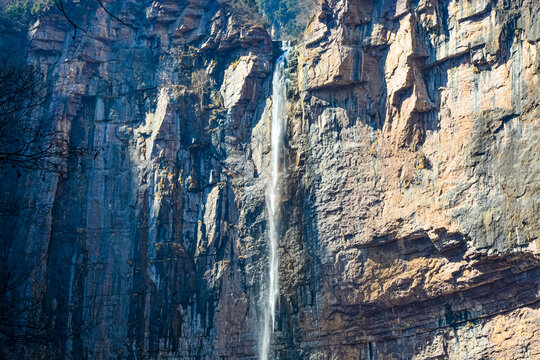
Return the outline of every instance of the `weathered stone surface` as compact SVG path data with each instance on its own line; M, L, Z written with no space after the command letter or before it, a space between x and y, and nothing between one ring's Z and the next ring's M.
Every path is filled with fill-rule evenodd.
M429 359L438 358L525 358L538 356L538 347L532 344L538 330L539 248L536 198L539 190L538 125L539 113L537 40L520 25L531 22L530 9L538 6L529 2L519 4L496 1L475 2L449 1L411 2L329 1L323 4L298 49L298 69L294 76L301 110L291 109L291 165L300 153L303 162L291 167L290 200L285 203L289 212L300 213L301 225L290 220L297 233L286 238L285 250L311 270L301 275L283 264L281 277L295 281L284 281L282 299L292 304L282 311L285 319L299 323L301 327L284 330L281 339L290 341L297 357ZM328 56L340 53L340 46L357 46L363 61L351 68L348 56ZM515 325L520 340L514 341L489 335L491 331L503 333ZM370 14L366 21L354 14L360 10ZM297 284L303 284L303 293L310 292L311 297L300 296ZM292 253L290 249L299 245L303 248Z
M275 359L539 359L540 203L539 4L535 1L420 1L324 0L287 61L290 99L284 175L281 180L283 216L280 253L281 290L274 347ZM30 34L29 61L40 64L51 84L54 96L41 113L57 129L61 129L75 151L65 162L63 175L31 173L9 178L9 192L3 188L2 198L20 197L24 203L16 217L2 222L2 233L29 253L46 255L30 291L43 299L44 310L54 314L58 340L48 348L52 359L251 359L257 357L260 295L265 283L267 259L265 193L270 147L270 88L273 48L269 37L261 26L243 25L223 0L104 2L131 25L125 26L94 6L86 19L87 33L76 33L53 12L41 18ZM210 76L207 85L196 87L191 75L201 69Z
M251 129L260 121L273 55L271 40L265 30L240 24L225 4L195 0L154 2L150 4L139 1L104 2L105 6L131 26L116 21L95 4L77 33L55 12L43 16L30 34L29 60L41 65L54 90L48 113L52 126L63 130L73 149L87 149L66 159L64 175L44 174L32 185L34 174L20 180L19 192L32 207L12 228L6 229L12 239L25 239L28 248L47 255L44 281L35 291L44 296L44 311L55 312L55 329L59 337L46 358L151 358L240 357L253 354L256 344L257 297L263 268L251 264L265 260L257 254L264 248L261 229L252 229L254 223L263 221L264 185L253 186L254 171L249 152ZM194 87L191 74L201 69L211 75L201 90Z

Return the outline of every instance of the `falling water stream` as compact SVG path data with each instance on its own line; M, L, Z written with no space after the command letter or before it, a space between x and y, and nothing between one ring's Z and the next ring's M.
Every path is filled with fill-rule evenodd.
M262 336L260 343L260 360L267 360L269 357L271 339L274 332L276 306L279 293L279 275L278 270L279 260L278 256L279 236L280 209L279 207L280 201L279 178L282 173L282 153L286 114L286 82L284 74L286 57L289 50L285 47L285 51L278 59L275 66L272 82L273 87L272 94L272 112L270 177L267 185L266 200L269 223L269 275L268 288L264 304Z

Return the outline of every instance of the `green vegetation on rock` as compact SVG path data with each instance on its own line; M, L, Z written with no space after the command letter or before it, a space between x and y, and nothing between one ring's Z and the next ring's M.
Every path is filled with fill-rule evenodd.
M8 33L15 32L17 33L26 31L30 23L36 19L40 15L54 6L54 0L34 0L26 1L4 0L0 0L0 26L2 31Z
M265 19L263 25L270 25L275 38L290 40L296 38L302 34L306 27L309 19L316 7L318 0L230 0L230 4L233 6L234 10L243 14L251 14L256 16L252 21L257 21L257 14Z
M26 1L22 1L8 2L4 1L1 5L0 10L0 19L2 30L9 32L13 31L18 32L24 29L30 21L31 17L31 4Z
M54 0L35 0L32 7L31 11L32 15L37 16L44 12L48 10L53 6L54 6Z

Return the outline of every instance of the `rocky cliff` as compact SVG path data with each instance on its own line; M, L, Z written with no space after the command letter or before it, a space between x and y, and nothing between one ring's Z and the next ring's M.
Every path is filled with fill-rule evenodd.
M429 1L323 0L287 60L288 96L288 123L281 197L280 295L273 353L279 359L533 359L540 357L540 226L540 130L539 77L540 5L535 0ZM27 290L40 300L44 313L54 314L55 339L46 347L24 348L26 359L44 352L57 359L256 359L261 298L265 289L268 247L265 193L270 157L270 85L273 62L279 52L264 29L235 14L224 0L147 1L125 0L102 2L117 18L90 2L77 32L56 12L45 13L31 31L27 58L43 68L54 94L40 116L65 135L72 149L59 174L29 172L9 185L21 205L17 216L2 222L4 237L35 259L38 267Z

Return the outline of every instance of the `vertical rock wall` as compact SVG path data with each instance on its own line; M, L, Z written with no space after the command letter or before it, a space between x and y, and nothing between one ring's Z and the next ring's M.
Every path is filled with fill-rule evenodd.
M262 115L266 102L274 49L266 30L237 17L225 3L195 0L151 2L131 1L104 1L105 8L123 21L116 20L94 2L83 3L85 15L77 19L77 31L53 10L41 18L30 33L29 60L42 68L53 87L52 100L42 114L52 128L62 131L71 149L60 174L32 174L20 180L19 191L27 205L25 214L11 230L13 239L25 239L27 249L45 256L34 293L43 298L44 311L52 313L57 340L49 350L51 359L206 358L252 356L256 347L257 299L263 274L260 253L266 253L264 238L264 159L256 166L253 158L267 153L267 122Z
M532 359L540 356L538 343L540 274L538 205L540 196L539 63L540 9L536 1L417 1L323 0L288 61L289 113L286 147L280 270L281 292L274 351L277 359ZM12 181L21 200L20 215L2 226L5 235L41 260L30 291L42 300L44 311L53 314L57 339L46 350L55 359L256 359L260 294L265 280L268 248L264 193L268 176L270 77L275 52L267 32L231 11L224 0L148 1L103 1L122 23L92 2L83 10L77 32L54 11L42 17L30 33L29 61L40 65L54 89L51 101L41 114L45 125L62 131L72 150L59 174L33 172Z
M539 122L539 4L531 1L358 1L323 1L297 50L298 63L290 78L295 84L295 101L291 106L291 172L288 210L301 218L292 220L284 248L296 260L282 263L283 293L283 340L290 341L281 350L286 357L393 359L464 359L497 358L526 359L540 356L537 338L539 318L538 301L539 279L538 198L540 194ZM502 334L516 333L511 339Z

